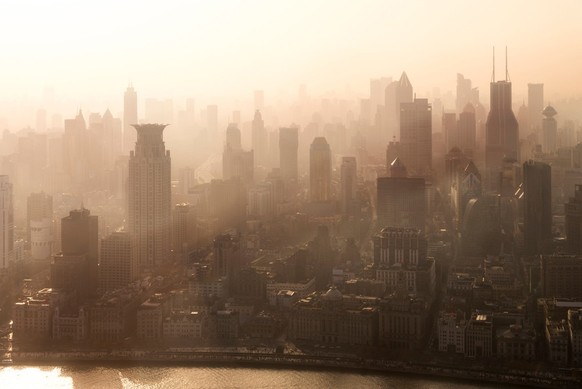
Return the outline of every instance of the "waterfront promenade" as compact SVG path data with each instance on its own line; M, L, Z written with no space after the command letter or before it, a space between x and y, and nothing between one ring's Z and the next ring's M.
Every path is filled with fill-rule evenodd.
M363 358L341 355L315 355L278 353L273 350L263 349L244 351L231 350L223 351L212 348L199 349L185 348L173 348L162 351L138 350L84 351L52 352L29 352L17 351L12 353L12 363L17 364L62 364L83 362L90 363L118 363L147 364L151 363L172 364L225 364L283 366L290 367L365 370L393 373L435 376L469 380L475 382L481 381L543 388L568 387L576 388L582 386L582 377L572 374L572 371L554 372L542 371L538 372L500 369L494 370L481 368L477 365L465 366L435 362L427 363Z

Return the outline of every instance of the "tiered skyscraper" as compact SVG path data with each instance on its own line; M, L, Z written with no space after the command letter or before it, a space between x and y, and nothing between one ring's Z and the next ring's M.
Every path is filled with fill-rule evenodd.
M492 80L490 84L490 109L486 123L486 147L485 151L486 167L490 174L497 174L501 169L503 159L507 158L515 161L519 161L519 128L517 120L512 110L512 86L506 67L506 76L505 80L495 82L495 68L493 72Z
M168 259L170 252L171 198L171 163L170 152L166 151L163 139L163 132L166 125L158 124L133 125L137 132L137 139L135 151L131 151L129 163L128 208L128 231L132 234L135 244L138 263L142 269L161 264Z

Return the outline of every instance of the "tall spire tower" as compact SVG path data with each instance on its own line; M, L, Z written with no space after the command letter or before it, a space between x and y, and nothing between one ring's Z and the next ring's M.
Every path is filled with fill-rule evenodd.
M512 88L507 65L507 55L506 58L506 80L495 81L495 66L493 66L493 76L490 85L490 111L487 117L486 126L486 144L485 151L486 166L490 180L499 173L504 159L519 161L519 128L517 120L512 110Z

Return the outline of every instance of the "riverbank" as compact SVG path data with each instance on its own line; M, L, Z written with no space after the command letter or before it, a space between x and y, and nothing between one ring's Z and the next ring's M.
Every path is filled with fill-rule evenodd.
M545 372L507 371L487 371L475 367L451 366L440 363L423 363L359 358L357 357L267 353L253 352L202 352L189 349L179 350L174 349L166 351L131 350L67 352L12 352L12 362L17 365L77 363L81 362L107 364L111 363L146 364L175 364L186 365L190 364L217 365L225 364L230 365L278 366L283 367L319 369L335 369L421 375L466 380L544 388L567 387L577 388L582 386L582 378L562 375L555 375Z

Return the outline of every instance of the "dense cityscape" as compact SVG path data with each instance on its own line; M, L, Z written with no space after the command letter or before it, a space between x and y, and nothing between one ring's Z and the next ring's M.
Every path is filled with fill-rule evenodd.
M153 98L142 95L138 81L118 87L124 103L99 112L85 109L58 111L53 90L48 87L25 128L1 128L0 149L0 355L3 365L109 361L142 363L235 363L302 366L419 374L540 387L576 387L582 383L582 98L549 99L545 91L552 86L535 79L520 87L527 91L516 100L510 73L522 71L512 66L512 47L483 48L492 58L488 90L459 72L454 92L417 91L412 72L371 78L366 94L350 98L311 94L304 84L285 103L260 89L248 91L248 102L200 104L197 97L183 99ZM462 67L449 70L453 80Z

